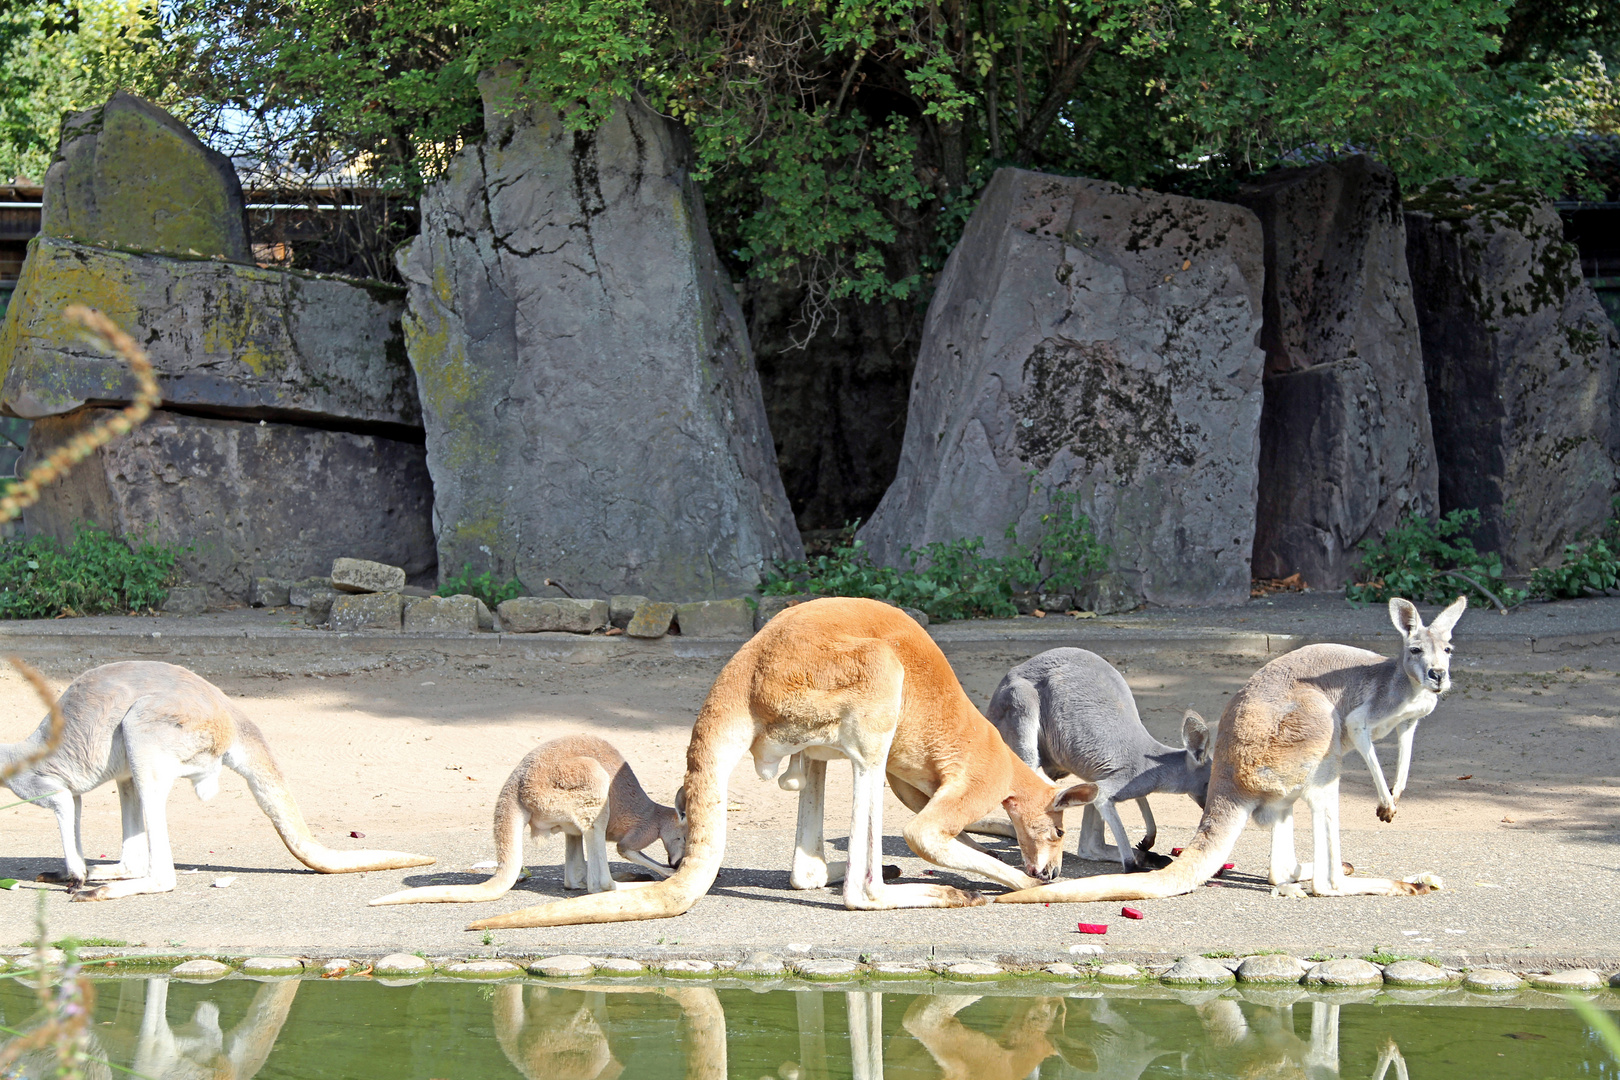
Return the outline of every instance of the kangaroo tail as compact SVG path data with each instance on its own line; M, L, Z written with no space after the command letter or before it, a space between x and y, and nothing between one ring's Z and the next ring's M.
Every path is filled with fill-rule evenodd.
M1157 899L1189 892L1210 878L1222 867L1248 820L1252 808L1236 800L1212 797L1196 833L1182 854L1167 867L1150 873L1102 875L1063 881L996 896L997 903L1038 903Z
M670 877L632 890L617 890L568 898L472 922L468 930L523 928L630 921L673 917L685 913L712 886L723 858L727 820L727 784L731 771L748 751L753 739L753 722L747 706L747 687L744 679L729 680L723 671L696 722L688 749L685 782L688 828L687 850L680 866Z
M225 756L224 763L243 776L259 805L269 818L291 854L311 869L324 873L341 873L404 868L433 864L433 857L383 850L340 851L328 848L315 841L272 756L268 746L256 726L244 717L237 716L238 741Z
M498 865L493 875L483 882L469 885L442 885L405 889L369 901L369 906L428 903L481 902L497 899L511 889L522 871L523 829L527 823L527 816L520 806L519 793L525 771L521 766L507 781L498 797L494 817L494 836Z

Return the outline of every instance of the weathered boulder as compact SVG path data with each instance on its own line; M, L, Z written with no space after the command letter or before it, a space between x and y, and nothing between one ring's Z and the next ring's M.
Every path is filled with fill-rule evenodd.
M688 152L678 128L640 103L624 103L594 133L571 132L548 105L517 109L506 82L485 80L486 140L457 154L445 178L423 194L421 233L398 260L410 293L405 337L423 403L440 560L446 567L466 564L529 581L563 579L575 592L644 594L660 600L732 594L756 586L765 561L803 553L782 486L742 317L709 238L701 195L686 172Z
M185 615L200 614L206 610L208 601L208 593L205 588L198 586L174 586L167 591L162 610L169 613Z
M340 592L351 593L380 592L401 592L406 585L407 575L403 568L371 560L345 557L339 557L331 563L330 579L333 588Z
M1380 536L1408 514L1433 517L1438 506L1438 478L1417 325L1405 255L1405 233L1398 182L1390 169L1359 155L1344 160L1277 171L1241 188L1236 201L1257 212L1265 234L1264 346L1267 362L1261 420L1257 524L1251 572L1255 577L1282 578L1297 572L1313 588L1340 588L1349 579L1361 540Z
M403 293L399 288L221 262L189 260L105 250L42 236L33 241L0 337L0 410L31 419L70 412L87 403L125 403L136 388L125 364L88 343L62 316L69 303L87 303L101 310L140 341L152 360L165 405L238 418L301 421L318 417L324 426L365 427L396 436L420 431L421 419L414 379L404 355L402 331Z
M400 631L402 624L403 596L396 592L383 593L350 593L337 595L332 604L329 617L331 628L336 631L351 631L369 629Z
M1263 234L1253 213L1240 207L1117 187L1110 183L1003 169L992 179L936 286L918 358L899 473L860 536L879 562L902 566L905 547L979 535L993 554L1005 550L1004 531L1014 521L1025 543L1038 534L1046 498L1032 498L1031 485L1073 491L1136 595L1161 604L1241 603L1247 599L1255 519L1256 465L1263 357L1259 345Z
M755 625L755 611L744 598L732 598L727 600L701 601L677 605L675 619L683 636L705 638L752 637Z
M435 568L431 523L431 490L420 446L377 437L279 424L250 424L194 417L158 409L145 424L103 448L46 491L51 495L23 513L26 532L71 540L78 522L90 522L124 538L150 538L184 548L177 565L182 579L207 588L212 600L244 600L258 575L294 580L326 572L338 555L361 555L404 568L412 578L430 578ZM88 408L70 415L36 420L20 468L27 469L109 412Z
M669 633L676 614L677 607L674 603L648 601L638 606L632 617L626 625L625 634L630 637L651 639L662 637Z
M266 577L254 577L250 587L249 603L256 607L280 607L289 605L292 583L285 579Z
M497 610L503 630L516 633L551 632L591 633L607 626L609 619L609 605L604 600L579 600L568 598L519 597L499 603Z
M231 159L205 146L188 128L157 105L121 90L100 107L73 114L63 121L58 152L44 176L42 233L101 247L251 261L243 197Z
M475 632L480 629L480 601L471 595L460 594L452 597L433 596L420 598L406 598L402 626L405 633Z
M330 578L322 576L312 576L289 584L288 592L288 602L291 606L300 607L308 606L314 595L334 592Z
M649 602L649 598L644 596L628 594L617 594L610 597L609 601L610 613L610 622L614 626L622 629L627 626L638 608Z
M1481 186L1464 181L1441 181L1430 185L1407 202L1407 256L1413 284L1440 475L1440 510L1479 509L1483 523L1474 538L1480 547L1501 552L1509 566L1523 571L1548 561L1582 533L1597 530L1608 516L1620 469L1620 380L1616 330L1581 275L1576 248L1564 242L1560 216L1542 196L1516 184Z

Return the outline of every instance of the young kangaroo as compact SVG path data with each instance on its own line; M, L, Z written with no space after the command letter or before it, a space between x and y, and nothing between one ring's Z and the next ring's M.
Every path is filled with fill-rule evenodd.
M1386 879L1345 877L1340 857L1338 789L1343 757L1353 748L1367 761L1378 796L1378 817L1389 822L1407 782L1415 724L1434 709L1440 694L1450 687L1451 631L1467 606L1461 596L1425 627L1415 606L1402 598L1389 601L1390 617L1404 639L1400 656L1394 659L1343 645L1310 645L1280 657L1263 666L1228 703L1217 732L1204 815L1184 854L1166 868L1145 874L1089 877L1002 895L999 902L1021 903L1159 898L1189 892L1219 870L1248 820L1272 827L1270 881L1285 894L1303 895L1306 880L1313 895L1425 893L1430 886ZM1313 815L1314 863L1299 863L1294 855L1293 806L1302 798ZM1399 752L1394 789L1388 788L1372 743L1392 731L1397 731Z
M986 715L1019 757L1029 765L1042 767L1054 780L1068 774L1097 784L1098 796L1084 808L1078 850L1081 859L1120 861L1126 873L1141 871L1146 860L1163 867L1170 859L1150 854L1157 830L1146 796L1156 793L1188 794L1202 808L1210 776L1209 732L1203 718L1189 710L1182 719L1183 748L1168 747L1152 737L1142 723L1126 681L1106 660L1082 648L1059 648L1044 652L1011 669L993 693ZM1146 836L1133 848L1115 804L1135 799L1146 821ZM1007 834L1005 822L985 822L975 830ZM1118 847L1107 847L1101 824L1106 821Z
M536 746L514 769L498 796L493 819L498 865L494 875L480 884L419 887L396 892L370 901L371 906L440 902L476 902L497 899L513 887L522 869L523 826L536 838L562 833L565 838L564 888L603 892L619 887L609 874L607 842L614 841L621 856L665 877L680 865L685 845L686 824L681 810L656 804L646 794L629 765L611 744L595 736L574 734ZM671 863L667 867L642 853L656 841L662 841Z
M176 779L190 779L200 800L216 795L222 765L240 773L291 853L304 864L325 874L402 868L432 864L432 857L382 850L335 851L315 842L258 728L218 688L187 669L161 662L139 661L103 665L78 676L60 696L64 728L59 748L6 782L19 797L37 801L55 812L64 848L65 874L41 877L65 882L76 889L73 900L108 900L137 894L173 891L176 881L166 819L166 801ZM124 840L120 863L87 869L80 839L82 795L111 779L118 785ZM20 760L47 741L48 720L22 743L0 746L0 766ZM107 882L94 888L80 888L87 880Z
M972 906L986 902L977 894L938 884L885 884L881 872L882 806L885 774L901 800L918 813L903 830L911 849L929 862L1018 888L1054 878L1061 863L1061 811L1090 799L1096 788L1084 783L1063 791L1019 760L970 702L935 642L907 614L871 599L826 598L795 606L776 616L725 665L701 709L688 747L685 783L689 832L685 859L672 877L633 891L565 899L472 923L471 930L613 922L676 916L690 909L716 878L724 850L727 782L734 766L749 753L761 778L774 779L783 761L809 748L837 751L852 761L854 797L844 901L850 909ZM964 828L1000 805L1012 815L1027 874L958 837Z

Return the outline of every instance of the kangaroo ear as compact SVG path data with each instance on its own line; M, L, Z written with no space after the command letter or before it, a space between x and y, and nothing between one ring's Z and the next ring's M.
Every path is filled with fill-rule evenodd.
M1097 797L1098 789L1096 784L1088 782L1081 782L1062 791L1055 796L1051 808L1055 811L1089 804Z
M1405 637L1423 628L1423 623L1417 608L1410 602L1399 597L1390 599L1388 607L1392 623Z
M683 822L686 820L687 812L687 799L686 790L684 785L677 790L674 800L674 806L678 819Z
M1453 628L1467 607L1467 599L1465 595L1459 595L1458 599L1438 614L1430 625L1431 632L1441 637L1449 637Z
M1184 746L1199 766L1205 764L1210 760L1211 750L1209 743L1209 729L1206 721L1195 711L1188 709L1184 715L1182 723L1182 735Z

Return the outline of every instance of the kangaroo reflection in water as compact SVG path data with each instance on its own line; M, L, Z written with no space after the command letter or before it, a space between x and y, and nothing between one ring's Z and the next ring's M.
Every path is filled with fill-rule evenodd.
M494 986L494 1030L499 1045L510 1063L528 1080L614 1080L625 1068L615 1057L600 1020L608 994L653 994L670 998L680 1007L686 1030L686 1080L726 1080L727 1058L725 1014L715 990L702 987L571 987L566 990L516 984Z
M1292 1004L1260 1008L1251 1020L1235 1000L1224 998L1197 1004L1195 1008L1208 1039L1208 1053L1240 1077L1300 1078L1304 1080L1334 1080L1341 1076L1339 1060L1339 1003L1311 1001L1311 1038L1302 1041L1295 1033ZM1393 1065L1397 1080L1407 1080L1407 1067L1395 1043L1388 1039L1377 1064L1372 1080L1384 1080Z

